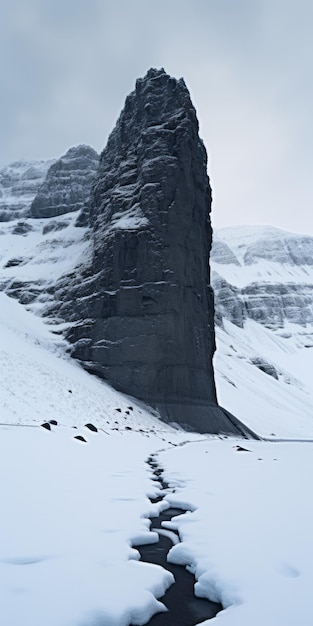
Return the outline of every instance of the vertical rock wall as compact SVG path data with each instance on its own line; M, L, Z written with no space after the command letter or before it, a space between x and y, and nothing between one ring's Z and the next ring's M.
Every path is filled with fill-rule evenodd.
M208 432L238 432L232 420L217 406L212 359L215 347L213 294L210 286L209 259L212 232L210 223L211 191L206 170L206 151L199 137L197 116L184 81L172 78L162 70L151 69L143 79L136 80L136 90L127 97L125 106L101 156L99 170L92 190L89 214L89 225L92 230L90 257L81 275L64 284L59 291L63 316L75 322L68 335L73 344L73 355L84 362L86 367L106 379L118 389L142 399L158 409L164 419L179 422L196 430Z

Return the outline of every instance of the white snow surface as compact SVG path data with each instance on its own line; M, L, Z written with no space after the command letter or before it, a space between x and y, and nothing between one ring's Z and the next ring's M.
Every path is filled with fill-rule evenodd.
M215 440L191 444L161 453L158 458L165 469L165 478L177 491L166 498L172 506L190 508L188 512L164 524L167 528L178 529L182 541L171 549L168 558L171 562L188 566L198 579L195 588L196 595L221 602L224 608L214 619L203 622L206 626L293 626L297 625L310 626L313 622L313 608L311 596L313 581L313 545L312 541L313 509L308 482L313 470L313 443L280 443L227 440Z
M221 276L229 283L241 289L255 282L290 284L288 283L299 283L310 284L313 279L313 264L308 265L305 261L300 264L293 263L292 252L293 247L300 256L302 250L305 259L305 244L309 245L312 252L313 246L313 237L293 233L269 226L237 226L239 227L217 229L214 234L214 240L223 242L230 248L240 265L236 265L232 263L217 263L212 255L210 262L211 268ZM255 251L260 244L264 255L263 259L256 257L248 263L245 259L246 252ZM279 250L285 254L286 260L282 262L276 257Z
M52 219L28 219L26 223L34 229L25 235L12 234L17 221L0 224L0 261L1 265L0 278L4 284L16 279L21 282L32 282L42 287L44 299L44 291L47 286L54 283L62 274L72 271L82 260L88 249L88 240L84 237L87 228L76 228L74 224L77 218L77 212L59 216ZM50 222L68 224L64 229L43 234L43 228ZM6 267L7 263L13 258L21 259L21 263L17 266Z
M158 535L149 532L150 521L145 518L154 510L146 494L155 495L158 490L152 486L145 460L148 452L155 447L155 443L135 433L131 437L118 434L93 433L85 429L87 444L73 439L73 432L69 428L55 427L52 433L38 428L1 426L0 431L0 461L2 481L0 490L2 507L0 523L0 623L9 626L21 626L27 624L34 626L67 626L104 624L108 626L120 626L145 623L156 611L164 610L164 606L156 600L173 581L172 575L161 567L138 562L139 554L131 545L156 540Z
M154 612L165 609L158 600L172 581L171 574L159 567L138 562L139 555L132 546L158 539L146 517L156 515L165 503L151 504L148 497L158 495L158 483L154 481L145 459L152 453L165 470L165 478L171 486L165 497L168 505L189 510L165 525L168 537L177 527L181 541L172 547L169 558L190 568L195 574L197 595L220 601L225 609L206 625L275 626L312 625L313 611L310 599L313 580L312 538L313 512L308 486L313 467L313 407L311 378L313 351L303 348L312 329L301 332L290 325L281 332L273 332L250 320L243 330L226 321L223 329L217 329L216 377L219 401L263 437L296 439L308 441L241 441L188 434L164 424L143 404L118 392L86 372L66 355L66 343L36 314L45 303L45 287L77 265L89 249L84 229L74 228L75 214L55 219L69 223L63 230L41 234L47 220L27 220L34 230L24 236L11 234L15 222L1 224L0 253L2 286L15 279L43 286L41 300L28 306L32 311L0 292L0 498L0 624L7 626L124 626L146 623ZM251 365L251 359L260 354L277 368L278 381ZM7 260L18 257L23 259L19 266L5 268ZM40 427L43 422L56 420L50 431ZM87 429L87 422L99 427L97 433ZM75 439L76 434L84 437L86 442Z
M271 438L313 438L313 393L311 375L313 368L313 350L304 347L296 329L292 329L289 323L288 328L290 336L285 338L250 319L246 321L243 329L224 319L224 329L216 327L216 338L217 350L213 360L217 392L219 403L239 418L262 437ZM274 366L278 374L278 380L253 365L252 359L260 356Z
M173 581L171 574L157 566L138 563L139 553L130 546L137 544L156 541L159 536L151 531L147 515L156 515L161 505L151 504L147 497L159 495L159 484L151 480L151 471L145 461L150 453L164 446L172 446L186 438L186 434L161 422L145 406L133 399L117 392L105 383L87 373L64 353L64 343L40 320L16 301L0 292L0 471L2 478L0 489L1 508L0 525L0 623L9 626L43 626L87 626L101 623L111 626L146 623L155 612L165 610L157 600ZM51 420L57 421L50 431L39 426ZM87 422L99 427L94 433L87 426ZM76 440L77 435L87 441Z

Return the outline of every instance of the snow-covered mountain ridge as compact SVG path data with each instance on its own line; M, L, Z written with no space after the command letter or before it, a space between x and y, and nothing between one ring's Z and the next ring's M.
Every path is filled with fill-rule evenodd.
M32 202L45 178L49 168L54 162L54 160L25 161L21 160L10 164L4 167L0 171L0 222L8 221L22 217L28 213Z
M215 368L220 402L228 408L247 418L251 427L255 419L262 424L263 434L281 433L288 423L294 436L301 436L307 429L299 425L305 416L310 430L313 402L311 375L313 360L313 298L313 237L288 232L268 226L246 226L216 230L211 254L212 284L214 288L217 330L217 352L215 358Z
M211 257L212 279L215 295L217 349L214 359L215 373L219 402L262 436L313 437L313 397L310 374L313 364L313 351L307 347L313 345L312 291L310 275L312 268L307 262L309 245L313 246L313 238L283 232L277 229L247 227L216 231ZM54 301L54 284L64 274L76 271L88 251L88 228L75 227L78 211L51 219L24 218L25 234L17 234L18 220L2 223L0 231L0 286L5 293L16 298L35 314L46 315ZM270 247L277 249L277 240L294 244L287 263L271 259ZM269 259L260 259L255 251L260 249L260 239ZM301 242L305 239L305 263L301 265ZM58 332L64 327L57 318L53 318L54 329ZM255 263L245 262L247 250L250 258L256 258ZM270 319L273 308L276 315Z
M218 303L217 308L226 306L222 316L225 316L236 324L242 326L244 320L250 318L263 324L267 327L276 329L284 327L286 321L304 326L313 322L313 298L312 294L313 272L313 237L289 233L272 227L238 227L232 229L228 228L215 231L211 257L212 278Z

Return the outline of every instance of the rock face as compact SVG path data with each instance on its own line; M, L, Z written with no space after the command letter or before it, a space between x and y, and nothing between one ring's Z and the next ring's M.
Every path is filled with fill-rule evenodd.
M48 169L54 161L45 161L21 161L13 163L5 167L0 170L0 222L4 222L28 216L31 204L47 173Z
M223 317L242 328L246 319L251 319L273 330L283 329L289 323L304 327L308 324L313 324L313 237L294 234L269 227L239 227L232 229L222 229L216 233L216 239L212 247L211 264L213 268L212 281L215 293L216 313L216 322L220 324Z
M66 154L51 165L43 182L38 192L31 205L31 217L38 218L52 218L64 214L82 209L89 198L91 185L98 167L98 156L94 149L89 146L81 145L80 146L71 148Z
M92 230L89 263L69 281L69 276L58 286L59 316L74 322L68 336L73 343L73 355L82 361L88 369L110 381L117 389L133 395L156 407L166 420L176 421L203 432L246 432L244 428L217 405L212 360L215 347L213 294L209 282L209 256L211 244L211 227L210 223L211 193L206 167L206 151L199 137L196 114L184 81L172 78L162 70L150 70L146 76L136 82L136 89L126 100L125 106L101 156L99 170L93 186L89 210L89 223Z

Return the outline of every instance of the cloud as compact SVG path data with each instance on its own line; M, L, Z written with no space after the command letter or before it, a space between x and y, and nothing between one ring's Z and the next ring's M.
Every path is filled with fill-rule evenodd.
M214 192L214 224L270 222L296 229L299 224L313 232L311 177L312 127L311 118L313 91L310 80L313 57L310 32L313 15L313 6L310 0L200 0L161 0L157 3L151 0L55 0L2 0L0 29L1 131L0 162L5 163L21 157L34 158L57 156L65 152L72 144L89 143L101 151L121 109L126 95L133 89L136 77L144 75L150 66L163 67L176 77L184 76L198 113L201 133L209 150L211 175Z

